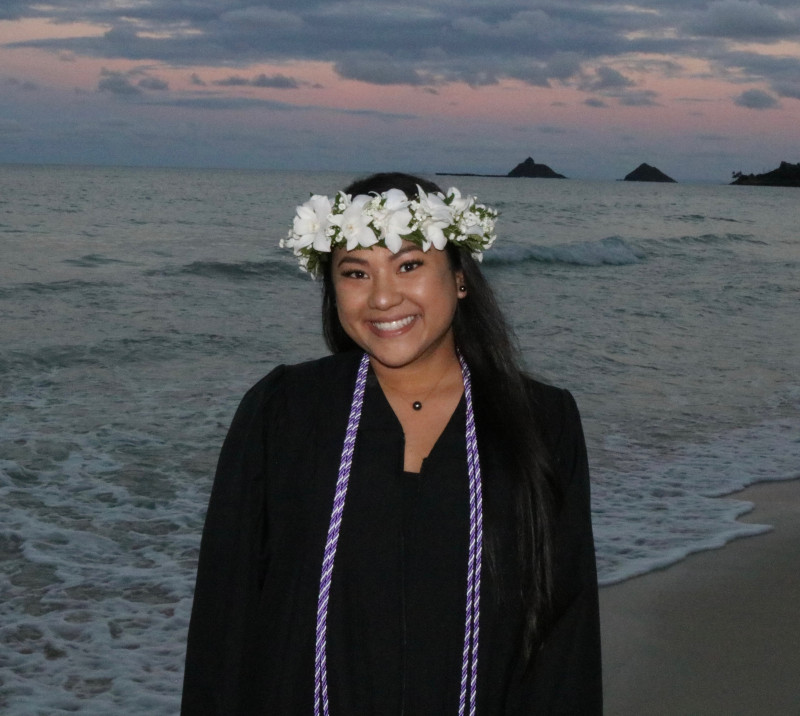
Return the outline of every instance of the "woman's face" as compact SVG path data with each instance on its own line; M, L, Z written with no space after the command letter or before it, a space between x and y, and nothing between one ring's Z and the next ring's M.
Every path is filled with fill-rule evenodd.
M459 297L459 287L463 282L463 274L452 269L446 252L432 248L425 253L414 243L405 241L397 255L383 247L353 250L337 249L333 252L331 269L339 319L346 333L375 360L387 367L399 368L414 364L422 367L431 357L440 357L443 351L454 354L452 322Z

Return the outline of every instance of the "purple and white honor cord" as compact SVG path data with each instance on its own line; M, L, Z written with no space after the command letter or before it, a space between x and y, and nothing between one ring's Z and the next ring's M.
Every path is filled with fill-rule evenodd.
M467 582L466 615L458 716L474 716L476 707L479 634L479 614L482 549L482 501L480 465L473 412L470 373L467 365L459 352L458 357L461 366L466 406L466 438L468 473L469 477L470 529ZM359 365L342 454L323 560L318 601L316 630L314 716L329 716L326 656L327 634L327 614L335 555L337 547L357 432L363 403L369 359L365 353Z
M462 371L466 409L466 441L470 502L470 539L467 580L466 621L462 665L459 716L464 716L468 705L470 716L474 716L476 709L480 603L480 591L482 556L483 518L480 464L473 412L470 371L463 357L459 352L458 356ZM467 676L469 672L469 697L467 697Z

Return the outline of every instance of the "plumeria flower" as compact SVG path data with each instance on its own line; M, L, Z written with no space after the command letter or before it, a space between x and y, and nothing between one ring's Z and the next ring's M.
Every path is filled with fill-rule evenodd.
M403 191L392 189L385 193L385 197L381 204L374 212L373 224L384 244L393 253L397 253L402 247L403 237L412 232L411 224L412 214L408 208L409 202Z
M360 195L352 199L346 209L340 214L336 214L331 217L331 224L338 227L340 234L346 241L346 247L348 251L352 250L358 247L368 247L377 243L378 239L370 225L371 219L368 213L364 210L367 204L372 201L372 197L365 195Z
M436 249L443 250L447 243L447 239L442 230L449 225L445 222L438 222L431 219L426 219L421 222L420 227L424 237L423 246L423 250L428 251L433 245Z
M440 250L446 246L447 240L443 230L453 223L453 212L440 195L434 194L426 194L422 188L418 186L419 196L417 203L419 226L424 238L423 245L423 250L428 251L431 245Z
M330 238L327 233L330 222L329 217L332 209L330 199L323 195L313 195L309 200L297 208L293 223L293 237L292 247L296 250L312 245L316 251L330 251Z
M466 212L471 206L473 202L472 196L462 197L460 192L455 186L448 189L446 196L448 200L450 198L449 205L454 212L458 214Z
M419 194L418 203L424 213L428 215L434 222L449 225L453 218L453 211L445 202L442 196L438 194L426 194L422 188L418 187Z

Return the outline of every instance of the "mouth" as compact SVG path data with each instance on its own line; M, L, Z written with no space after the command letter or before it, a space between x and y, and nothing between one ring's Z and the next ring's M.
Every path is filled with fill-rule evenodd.
M390 321L372 321L371 323L374 328L380 331L388 332L400 330L411 324L416 318L415 314L403 318Z

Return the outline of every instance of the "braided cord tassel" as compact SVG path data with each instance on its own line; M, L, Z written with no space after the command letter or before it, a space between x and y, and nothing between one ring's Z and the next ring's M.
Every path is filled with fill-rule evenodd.
M482 500L480 465L473 412L470 371L460 352L458 356L463 376L466 407L466 439L470 502L470 524L465 631L458 716L474 716L477 702L477 679L479 639L480 593L483 529ZM360 420L369 363L368 355L364 354L359 365L342 454L323 560L318 601L316 630L314 716L329 716L326 655L327 637L327 614L334 562L341 525L358 426Z
M326 658L327 632L327 614L334 562L338 541L357 432L362 410L369 360L365 353L359 365L344 444L342 452L333 505L326 543L321 573L317 612L315 662L315 679L314 712L315 716L329 716Z
M463 376L466 407L466 439L470 502L470 532L467 583L466 618L459 705L459 716L464 716L468 712L469 716L474 716L477 703L477 683L479 642L480 588L482 564L483 518L480 464L473 411L470 371L463 357L459 352L458 356Z

